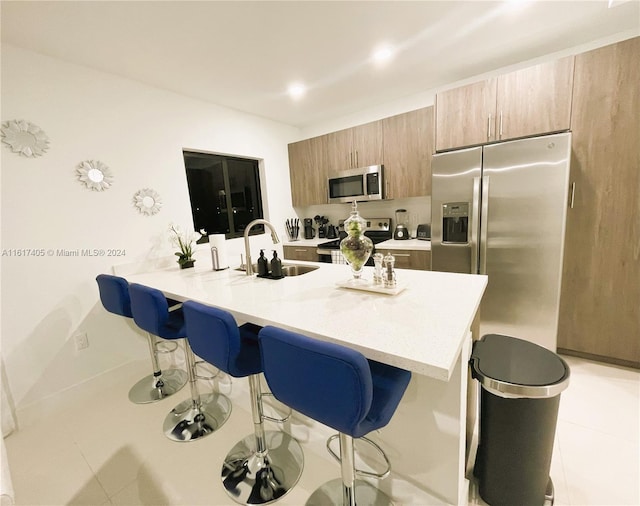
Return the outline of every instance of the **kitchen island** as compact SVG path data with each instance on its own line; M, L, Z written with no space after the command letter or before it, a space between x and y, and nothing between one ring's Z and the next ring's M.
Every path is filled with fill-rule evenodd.
M326 341L338 343L360 351L368 358L413 371L412 381L391 423L370 436L385 449L393 467L391 478L379 482L379 486L399 504L467 504L468 483L465 477L467 382L467 363L471 348L471 327L487 283L485 276L422 271L396 270L398 284L404 288L398 295L388 295L337 287L351 276L348 266L297 262L319 268L301 275L275 280L258 278L234 269L213 272L203 261L196 268L181 270L176 266L124 275L128 280L156 288L175 300L194 300L229 310L239 322L278 326ZM325 436L328 429L299 415L308 439ZM365 268L364 277L372 278L372 268Z

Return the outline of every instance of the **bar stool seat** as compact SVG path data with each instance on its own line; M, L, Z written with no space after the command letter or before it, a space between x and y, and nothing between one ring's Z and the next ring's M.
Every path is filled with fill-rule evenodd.
M231 402L225 395L215 392L202 396L198 390L195 358L187 340L187 333L182 306L170 312L167 300L159 290L132 282L129 287L133 317L137 325L151 334L167 339L181 339L184 344L188 378L192 397L180 403L166 416L163 426L164 433L169 439L179 442L193 441L208 436L224 424L231 412Z
M146 333L152 362L153 374L145 377L138 381L130 390L128 396L131 401L137 404L142 404L156 402L179 391L187 383L187 373L181 369L173 368L161 370L159 365L158 354L173 351L177 348L174 343L159 342L153 335ZM106 274L101 274L96 277L101 301L104 308L111 313L128 318L133 318L128 281L122 277ZM174 344L173 348L163 348L162 344Z
M356 504L391 504L390 498L365 481L355 479L356 474L363 474L355 469L353 438L362 438L365 434L383 427L389 423L402 398L411 378L409 371L366 359L361 353L347 347L310 338L297 333L266 325L259 333L264 373L271 391L277 399L309 417L338 431L340 442L341 479L333 480L321 486L309 498L306 504L322 506L340 504L352 506ZM362 473L371 476L384 477L390 473L390 467L382 473Z
M248 377L249 382L254 432L237 443L227 455L222 466L221 477L227 494L235 501L241 504L268 504L284 496L299 480L303 466L303 454L299 443L284 431L265 431L264 418L273 419L263 414L262 395L259 376L262 370L258 333L261 327L251 324L245 324L239 327L231 314L223 310L193 301L186 301L183 306L189 343L197 355L235 378Z

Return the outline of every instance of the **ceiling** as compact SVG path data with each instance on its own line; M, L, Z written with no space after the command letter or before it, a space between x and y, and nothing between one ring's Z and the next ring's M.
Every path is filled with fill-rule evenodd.
M640 0L614 1L610 9L607 0L573 1L351 1L254 1L1 1L2 42L125 77L177 93L301 127L353 113L506 66L630 31L640 32ZM395 46L396 56L384 65L373 65L370 53L383 42ZM308 88L306 95L296 101L287 95L286 88L294 81L304 82Z

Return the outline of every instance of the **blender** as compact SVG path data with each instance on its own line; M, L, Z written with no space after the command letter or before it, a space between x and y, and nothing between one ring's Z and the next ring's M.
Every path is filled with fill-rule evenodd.
M409 214L406 209L397 209L395 212L396 226L394 232L393 238L396 240L406 240L410 239L409 228Z

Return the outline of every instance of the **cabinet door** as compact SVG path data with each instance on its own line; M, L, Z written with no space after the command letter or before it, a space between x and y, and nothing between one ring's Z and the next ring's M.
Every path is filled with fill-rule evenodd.
M284 246L283 249L284 258L291 260L312 261L319 262L319 257L316 251L318 249L315 247L293 246Z
M383 133L382 121L373 122L351 128L351 136L352 142L351 147L353 164L353 168L364 167L383 164Z
M640 153L639 147L640 115L640 94L637 89L640 78L640 38L635 38L576 56L572 114L573 150L571 181L575 182L574 207L568 210L558 336L558 348L640 368L640 340L638 336L640 321Z
M384 254L389 253L395 257L395 268L403 269L424 270L431 270L431 252L426 250L395 250L384 251ZM383 252L383 249L379 249L378 252Z
M434 137L434 107L425 108L383 119L384 155L384 173L386 188L385 198L400 198L420 196L426 196L431 194L431 158L433 153Z
M439 151L459 147L481 144L491 140L495 133L496 87L496 79L489 79L438 93L436 97L436 150Z
M346 170L354 167L353 162L353 156L351 148L352 142L352 135L351 128L330 133L322 136L321 140L325 144L327 157L326 160L327 173L330 174L337 172Z
M289 152L289 161L292 202L293 207L303 207L311 205L327 203L326 146L320 136L287 145Z
M502 75L498 78L497 91L497 133L496 140L510 139L545 133L567 130L570 128L571 103L573 79L574 57L572 56Z

